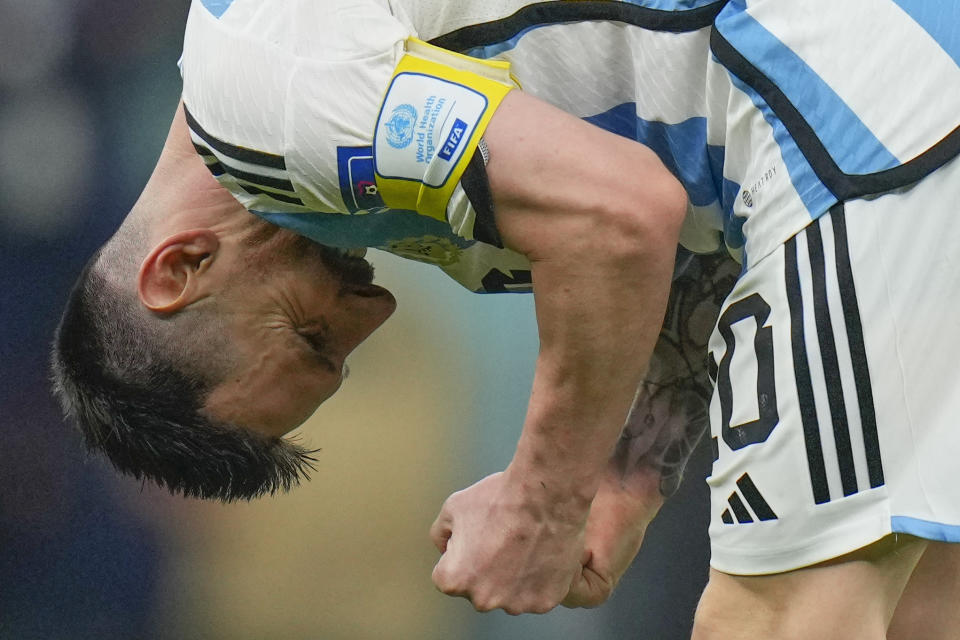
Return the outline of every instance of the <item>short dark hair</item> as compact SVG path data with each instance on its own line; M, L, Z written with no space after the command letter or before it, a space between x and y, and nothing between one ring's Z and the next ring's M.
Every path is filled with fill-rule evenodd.
M264 436L244 428L212 420L201 411L207 396L220 380L191 359L190 335L178 335L178 340L169 340L170 318L153 318L132 295L111 283L96 255L84 269L73 288L54 339L51 362L53 387L67 417L77 424L88 450L102 452L119 471L139 479L151 480L175 494L226 501L249 499L288 490L307 478L315 460L312 452L284 438Z

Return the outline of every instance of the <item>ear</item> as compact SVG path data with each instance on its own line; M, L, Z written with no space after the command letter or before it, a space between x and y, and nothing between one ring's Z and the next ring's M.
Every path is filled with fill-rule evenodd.
M142 264L138 276L138 294L141 301L147 308L159 312L175 312L206 296L209 291L206 273L220 245L217 235L211 229L196 229L180 232L165 239L152 250Z

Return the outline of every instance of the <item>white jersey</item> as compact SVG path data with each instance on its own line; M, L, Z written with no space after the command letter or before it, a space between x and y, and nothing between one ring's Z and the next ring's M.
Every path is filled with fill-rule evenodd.
M523 1L475 2L370 0L330 5L300 0L209 0L194 2L190 12L181 67L188 120L198 150L219 180L252 212L332 246L371 246L436 265L473 291L527 291L531 286L526 259L500 246L491 215L475 211L459 181L476 151L487 121L506 90L516 86L597 125L650 145L686 186L692 205L686 240L693 249L711 251L720 247L722 149L708 144L705 100L709 26L724 2L698 0L626 2Z
M935 367L924 362L931 347L918 307L926 310L939 334L955 336L952 311L939 311L942 300L960 300L952 269L927 279L926 246L956 252L940 230L952 220L959 164L945 166L960 150L960 0L547 0L367 0L321 3L310 0L196 0L191 8L182 61L185 105L194 142L213 173L250 211L330 246L371 246L437 265L473 292L529 291L531 274L525 258L502 247L490 211L470 188L470 176L484 155L482 133L504 95L517 86L583 119L650 146L686 188L692 206L680 242L699 253L726 246L743 264L744 273L728 299L710 345L716 392L711 412L715 450L712 535L715 567L733 573L768 573L826 560L895 531L960 542L960 519L948 457L956 412L952 375L960 341L943 339ZM929 280L935 295L912 298ZM903 300L891 299L888 284L899 286ZM930 201L926 225L914 223ZM883 238L887 252L874 250L874 239ZM909 416L922 416L915 433ZM830 249L843 259L825 260Z
M960 201L960 32L960 3L956 0L731 0L717 17L710 45L716 60L710 68L708 96L712 139L723 138L725 180L739 189L723 194L732 214L726 227L728 245L743 244L745 269L723 307L711 341L709 363L716 386L710 417L713 449L711 539L713 568L733 574L763 574L792 570L843 555L895 532L960 543L960 522L953 460L960 445L955 420L960 379L957 374L959 277L947 263L958 248L950 231Z
M192 6L183 58L184 96L198 148L223 184L254 212L332 246L373 246L439 266L474 291L529 291L529 272L525 259L499 246L490 216L478 216L457 180L479 144L484 123L450 117L463 125L409 145L442 166L432 149L471 130L449 170L433 167L445 187L384 203L386 175L378 171L375 132L415 124L410 115L425 106L432 89L413 87L423 104L415 105L408 86L395 92L402 100L389 101L398 67L415 37L476 60L509 62L512 81L534 95L602 127L649 145L686 187L692 206L681 240L692 251L714 251L724 242L747 269L840 200L881 192L919 180L959 151L960 77L955 1L851 0L847 2L771 0L653 0L582 2L371 0L330 7L304 1L205 0ZM505 70L473 65L480 77ZM399 173L393 185L424 180ZM444 58L440 65L458 67L464 59ZM390 152L387 135L379 149Z
M960 16L958 0L802 0L731 0L717 17L710 44L716 63L710 66L710 137L724 147L724 183L738 187L724 192L724 207L730 217L726 226L728 246L744 246L747 269L837 203L892 190L918 181L960 153Z
M711 339L709 362L716 385L710 416L714 461L710 478L712 567L731 574L764 574L792 570L849 553L895 532L941 541L960 543L960 514L955 463L960 441L955 417L960 413L960 372L956 365L960 347L960 272L950 265L960 245L949 229L960 212L960 159L955 159L915 185L874 198L856 199L835 207L765 257L739 279L721 311L719 324Z

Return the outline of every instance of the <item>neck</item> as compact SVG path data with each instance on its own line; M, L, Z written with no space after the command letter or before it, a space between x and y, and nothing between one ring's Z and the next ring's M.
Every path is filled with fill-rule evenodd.
M193 147L181 104L178 108L156 167L131 215L147 217L151 240L158 240L181 230L197 228L210 228L220 235L241 232L260 221L245 210L224 187L217 182Z

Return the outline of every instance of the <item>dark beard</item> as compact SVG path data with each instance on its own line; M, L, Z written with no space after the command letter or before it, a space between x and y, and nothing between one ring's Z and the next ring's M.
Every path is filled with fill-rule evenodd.
M293 264L319 259L326 269L337 277L344 288L367 287L371 285L374 274L373 267L363 258L348 256L343 250L318 243L308 238L269 223L264 223L263 227L245 243L255 247L269 244L274 263L278 260L287 261Z
M324 265L340 279L342 285L349 287L354 286L367 287L373 282L374 270L371 264L363 258L349 256L338 249L324 245L317 244L320 250L320 257Z

